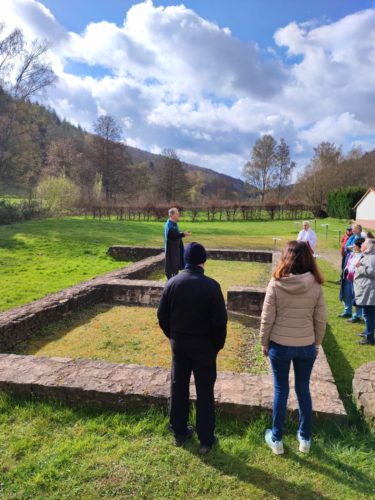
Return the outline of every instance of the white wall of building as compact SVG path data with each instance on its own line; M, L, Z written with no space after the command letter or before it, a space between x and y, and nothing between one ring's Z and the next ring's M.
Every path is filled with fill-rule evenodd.
M357 207L356 212L356 220L370 220L375 221L375 191L371 190L367 195Z

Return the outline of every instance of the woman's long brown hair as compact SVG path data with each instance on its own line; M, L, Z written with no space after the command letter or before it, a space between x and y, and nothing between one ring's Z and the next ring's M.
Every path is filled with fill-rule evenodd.
M310 249L306 243L301 241L289 241L286 245L282 252L280 260L272 276L277 280L278 280L291 274L303 274L310 271L314 276L315 280L320 284L324 283L324 278L317 265L314 257Z

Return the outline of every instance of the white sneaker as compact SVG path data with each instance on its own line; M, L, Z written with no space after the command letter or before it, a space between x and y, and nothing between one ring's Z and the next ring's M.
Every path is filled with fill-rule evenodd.
M299 432L297 432L297 439L299 443L299 451L303 453L309 453L311 446L311 438L310 440L306 440L301 437Z
M275 454L280 455L284 453L283 441L273 441L272 438L272 431L271 429L267 429L265 433L265 441L266 443Z

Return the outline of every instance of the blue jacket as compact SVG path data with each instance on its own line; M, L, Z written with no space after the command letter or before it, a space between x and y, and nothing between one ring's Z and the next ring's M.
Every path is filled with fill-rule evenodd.
M354 245L355 241L361 237L361 235L356 234L352 234L349 238L345 246L345 251L348 252L349 252L348 247Z

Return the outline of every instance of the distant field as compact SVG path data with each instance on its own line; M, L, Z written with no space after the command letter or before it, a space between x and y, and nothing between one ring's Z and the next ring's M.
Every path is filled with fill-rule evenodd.
M115 244L154 246L162 246L163 222L103 221L76 217L56 219L36 220L0 227L0 311L25 303L97 275L126 265L126 263L115 261L105 254L109 246ZM245 248L274 248L274 237L281 238L275 243L278 249L288 240L295 238L302 223L291 221L276 222L202 222L181 224L181 229L190 229L193 234L188 241L198 241L210 247ZM338 230L344 231L347 222L331 219L317 220L316 225L319 240L318 251L331 252L338 245ZM329 224L328 240L325 239L325 229L321 224Z

